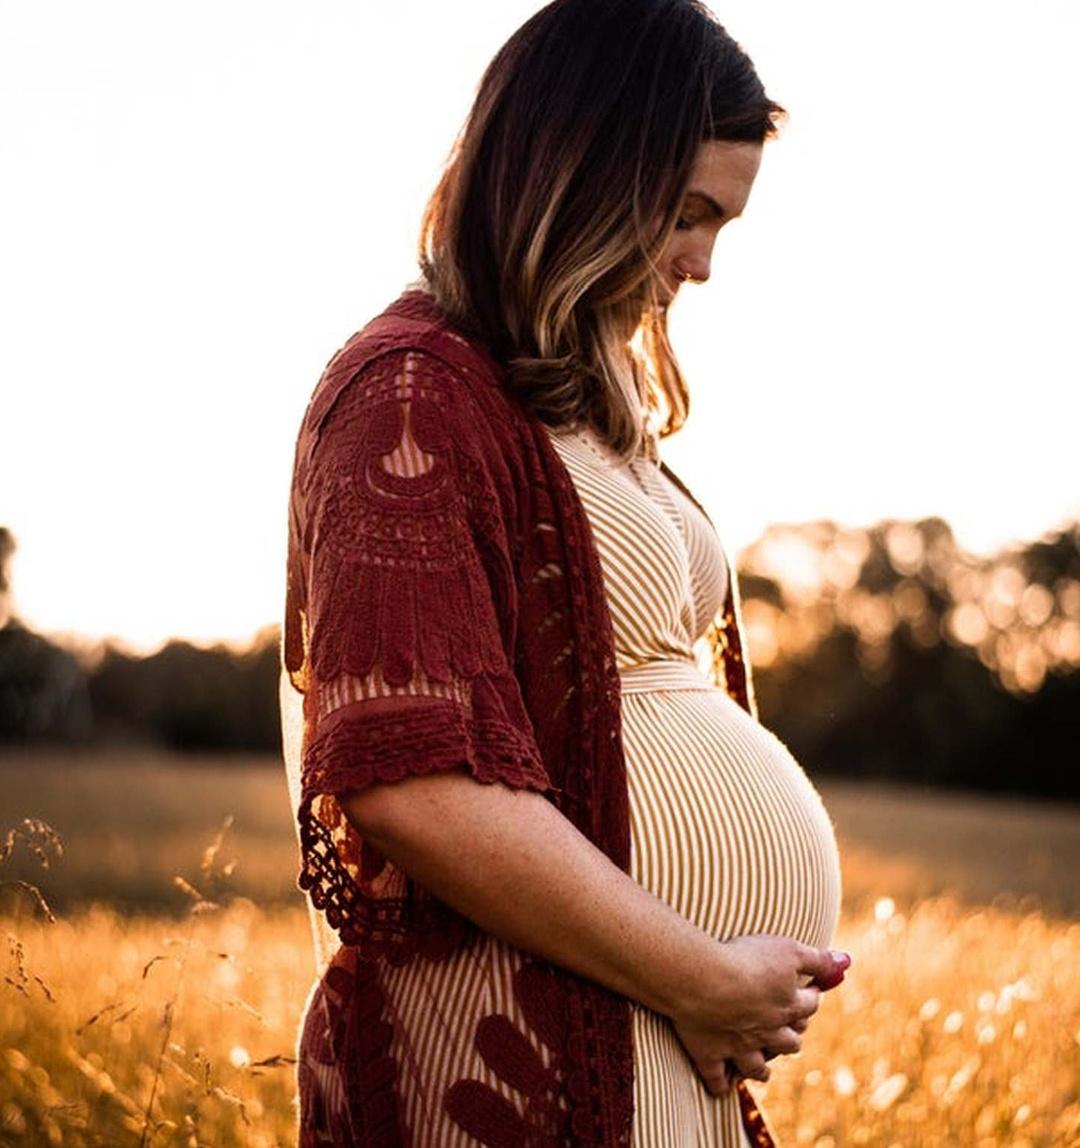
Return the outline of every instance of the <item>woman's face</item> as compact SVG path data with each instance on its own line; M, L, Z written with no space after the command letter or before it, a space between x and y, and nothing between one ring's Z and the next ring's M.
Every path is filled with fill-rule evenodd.
M661 282L657 285L661 305L672 302L681 283L689 280L704 282L709 278L712 252L719 231L727 222L743 213L760 165L763 148L760 143L740 143L728 141L704 141L697 152L675 230L659 261Z

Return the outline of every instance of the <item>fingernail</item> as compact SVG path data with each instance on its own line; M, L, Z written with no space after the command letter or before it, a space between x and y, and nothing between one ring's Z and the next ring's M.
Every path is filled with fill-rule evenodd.
M828 975L817 978L812 982L815 987L822 991L827 991L834 988L842 982L844 978L844 970L837 964L832 971Z
M835 950L830 950L829 953L834 962L841 966L841 968L846 970L851 965L852 961L851 955L845 951Z

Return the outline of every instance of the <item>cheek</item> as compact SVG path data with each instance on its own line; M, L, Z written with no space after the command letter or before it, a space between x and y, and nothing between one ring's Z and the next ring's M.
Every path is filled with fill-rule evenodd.
M670 267L678 260L685 257L691 252L693 245L690 232L676 232L661 253L658 261L661 267Z

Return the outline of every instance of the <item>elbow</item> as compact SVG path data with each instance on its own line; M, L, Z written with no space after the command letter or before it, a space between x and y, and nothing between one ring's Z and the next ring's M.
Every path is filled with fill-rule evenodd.
M464 832L471 832L486 803L501 796L493 792L500 786L480 786L463 768L408 776L401 780L376 784L340 795L338 801L346 815L360 835L381 851L416 848L422 843Z
M423 835L452 815L453 795L461 792L461 782L468 782L464 775L456 772L412 775L397 781L381 782L339 795L338 801L349 820L361 835L375 846L396 841L409 841L417 835Z
M348 791L338 797L338 802L350 823L364 839L376 846L391 833L396 820L400 820L400 814L394 812L400 804L400 794L395 792L399 787L392 783L380 783L363 789Z

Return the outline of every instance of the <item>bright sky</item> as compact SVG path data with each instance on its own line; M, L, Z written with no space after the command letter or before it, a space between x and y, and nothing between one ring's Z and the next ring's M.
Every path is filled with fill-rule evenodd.
M45 631L117 636L144 648L170 635L241 640L281 613L287 491L297 424L325 360L414 276L414 242L422 207L490 55L537 4L515 0L282 3L250 0L193 0L180 6L145 0L0 0L0 427L0 522L16 532L15 605L26 622ZM1039 534L1080 512L1078 302L1080 180L1075 143L1080 96L1080 6L1073 0L924 0L892 1L716 0L715 11L750 52L772 95L792 113L781 140L770 147L746 216L721 234L709 285L686 290L673 317L674 337L695 396L690 424L665 453L706 504L732 552L772 523L829 517L851 524L940 513L973 550Z

